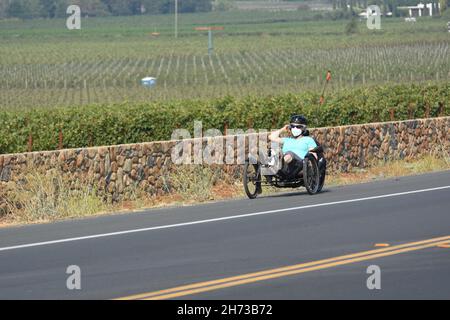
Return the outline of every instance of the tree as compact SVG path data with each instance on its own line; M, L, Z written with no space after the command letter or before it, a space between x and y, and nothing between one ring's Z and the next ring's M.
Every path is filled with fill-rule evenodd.
M25 10L21 1L15 1L10 3L6 10L7 16L12 17L23 18L24 12Z
M195 0L195 11L193 12L210 12L212 9L212 1L210 0Z
M102 0L102 1L107 7L109 12L113 15L119 16L122 15L130 15L133 13L130 9L130 1L118 0Z
M57 3L59 1L53 0L40 0L40 4L41 4L44 16L50 18L54 18L56 17Z
M442 14L448 7L448 0L439 0L440 6L440 10Z
M212 0L179 0L179 12L183 13L200 12L207 12L212 10ZM164 0L161 9L160 13L173 13L175 6L175 0Z
M143 0L142 3L146 10L145 14L157 14L162 13L163 7L163 6L166 1L162 0Z
M23 19L29 19L37 17L42 14L42 10L41 3L37 0L16 0L8 3L8 5L5 12L7 17L13 17Z
M155 14L168 13L174 13L175 0L0 0L0 18L15 17L25 19L38 17L53 18L58 18L65 17L68 5L80 5L83 15L95 16L114 15L118 16L123 15ZM213 0L179 0L179 12L206 12L212 10L212 4ZM230 0L220 0L223 1L232 1Z
M99 0L79 0L75 1L70 1L70 4L75 4L80 6L83 15L94 16L105 16L110 14L108 8L104 3Z
M6 1L0 1L0 19L3 18L5 18L7 14L8 4Z
M228 11L234 8L234 0L214 0L212 3L212 10L215 11Z

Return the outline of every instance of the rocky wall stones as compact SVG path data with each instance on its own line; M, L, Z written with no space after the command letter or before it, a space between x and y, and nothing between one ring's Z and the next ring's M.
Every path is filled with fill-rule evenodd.
M177 141L170 141L80 149L75 149L47 152L39 152L20 154L0 155L0 185L10 181L17 181L25 171L37 169L44 171L53 168L60 169L69 179L87 181L108 192L114 197L118 197L131 187L139 187L153 194L161 194L168 191L167 176L177 171L177 166L172 163L172 150ZM330 172L348 171L356 167L364 167L372 160L410 159L434 152L448 151L450 147L450 116L440 118L396 122L367 124L362 125L312 129L311 134L323 145L329 166ZM222 165L224 173L233 176L232 179L239 179L240 165ZM233 149L223 143L224 159L228 155L237 159L239 155L236 149L239 139L235 137ZM246 154L248 151L248 142L253 137L245 136ZM206 137L201 143L204 149L209 141ZM190 151L193 160L195 151L193 146ZM192 145L196 142L192 140Z

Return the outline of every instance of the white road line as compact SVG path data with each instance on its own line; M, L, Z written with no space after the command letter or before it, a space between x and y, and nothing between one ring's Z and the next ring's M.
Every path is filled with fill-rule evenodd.
M250 217L297 210L328 206L372 200L401 196L447 189L450 189L450 185L440 187L424 189L376 196L338 201L318 204L317 204L294 207L258 212L225 217L205 220L204 220L160 226L138 229L128 230L116 232L71 238L49 241L26 244L0 248L0 252L20 249L34 247L85 240L109 237L136 233L157 230L181 227L186 226L202 224Z

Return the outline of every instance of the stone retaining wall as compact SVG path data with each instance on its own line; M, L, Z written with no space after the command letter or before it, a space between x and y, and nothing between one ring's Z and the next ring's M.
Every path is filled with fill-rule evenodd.
M99 187L118 198L131 185L138 185L152 194L161 194L167 191L167 178L170 173L176 171L178 167L172 163L171 152L177 141L168 141L93 148L5 155L0 155L0 188L7 183L20 181L26 168L43 171L56 168L61 170L71 182L80 179L97 182ZM313 129L312 133L324 146L331 172L348 171L355 167L364 167L373 159L393 159L414 158L436 151L450 150L450 116L441 118L427 119L326 128ZM222 166L214 165L232 175L236 179L240 178L240 165L226 165ZM203 145L208 144L208 139L204 138Z

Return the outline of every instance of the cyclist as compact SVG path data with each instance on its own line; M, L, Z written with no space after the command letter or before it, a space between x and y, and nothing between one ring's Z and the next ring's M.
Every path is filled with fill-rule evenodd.
M279 173L283 178L292 178L299 174L302 169L304 157L311 151L318 147L318 146L314 139L308 136L307 125L307 119L301 115L295 115L291 117L290 124L274 132L269 136L269 140L282 145L283 161L283 165ZM289 133L289 138L281 138L280 135L285 132ZM313 154L317 160L317 155L313 153Z

